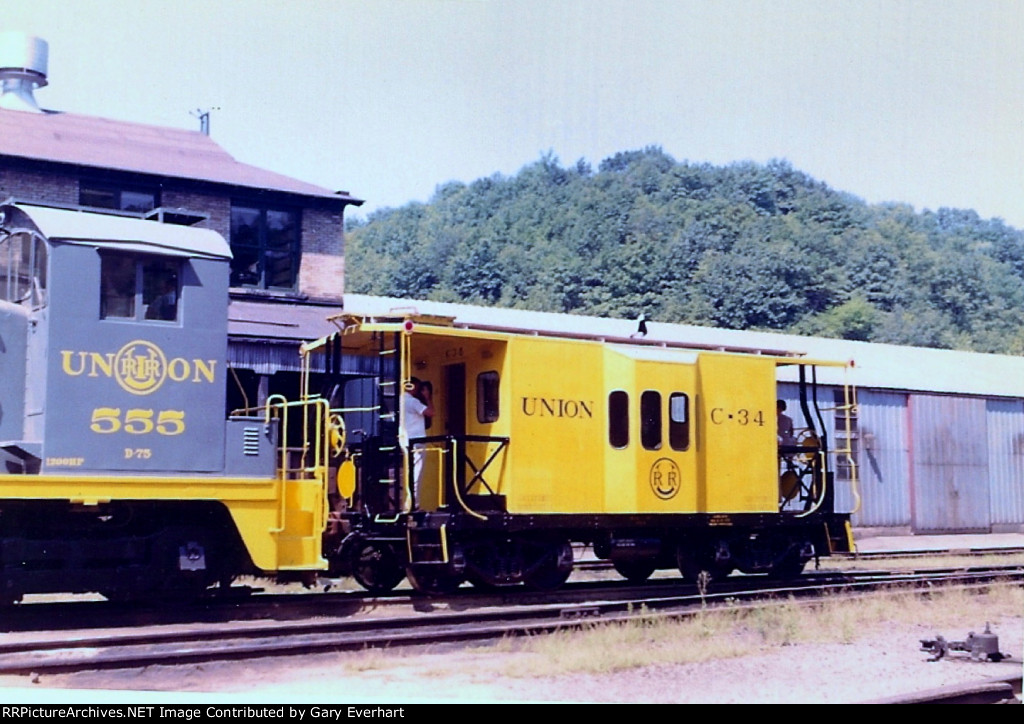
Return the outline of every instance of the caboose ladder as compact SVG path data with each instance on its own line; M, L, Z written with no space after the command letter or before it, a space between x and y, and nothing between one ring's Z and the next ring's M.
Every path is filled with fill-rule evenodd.
M397 432L399 421L399 406L401 402L399 387L400 365L397 335L391 336L393 340L388 347L388 335L380 334L378 338L377 393L376 407L379 411L379 417L381 428L381 443L379 449L379 466L372 479L379 485L385 486L385 499L390 499L389 509L394 512L389 515L377 515L377 521L394 521L401 507L401 501L403 457L397 438ZM391 375L386 373L390 367Z

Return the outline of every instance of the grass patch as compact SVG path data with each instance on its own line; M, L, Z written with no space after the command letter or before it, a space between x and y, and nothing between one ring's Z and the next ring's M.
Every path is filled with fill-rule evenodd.
M1017 587L999 587L983 593L939 589L928 597L897 590L883 596L870 596L855 600L837 598L811 604L788 601L754 608L734 607L709 608L692 617L681 620L651 618L593 625L580 629L530 637L519 642L517 650L524 655L503 668L504 674L521 677L548 676L572 673L599 674L646 666L693 663L760 653L781 646L814 643L853 643L857 638L887 626L927 624L940 629L964 625L965 610L973 617L968 625L980 631L987 620L996 623L1003 617L1019 617L1024 609L1024 589Z
M1024 588L1005 586L979 591L937 589L927 596L897 588L880 595L868 595L855 599L836 597L806 605L792 599L751 608L734 604L709 607L686 619L668 619L652 615L620 622L595 623L547 634L505 638L491 645L472 647L455 652L370 649L347 655L339 662L341 671L354 674L372 672L389 677L410 666L422 675L425 670L440 678L452 676L488 680L498 676L522 678L545 678L571 674L604 674L650 666L698 663L770 652L782 646L798 646L804 644L848 644L892 626L928 626L928 633L940 633L962 639L969 630L982 631L987 620L996 630L1003 619L1020 618L1024 609Z

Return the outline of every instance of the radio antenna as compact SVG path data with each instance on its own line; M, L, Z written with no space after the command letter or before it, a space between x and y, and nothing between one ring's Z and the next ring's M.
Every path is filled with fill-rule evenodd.
M210 136L210 116L213 110L220 110L219 106L206 109L197 109L189 113L200 120L200 131L205 135Z

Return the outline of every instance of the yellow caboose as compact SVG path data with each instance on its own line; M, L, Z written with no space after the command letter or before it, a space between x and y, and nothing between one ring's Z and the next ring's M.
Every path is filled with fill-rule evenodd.
M561 585L572 571L574 544L589 545L628 578L641 581L658 568L679 568L684 576L724 575L735 569L793 575L811 558L850 549L849 515L835 511L834 469L839 452L830 448L827 420L853 406L853 391L841 384L846 405L826 410L818 404L817 368L845 365L760 350L720 351L640 340L533 334L411 314L381 319L336 318L340 332L305 347L311 371L329 370L344 355L357 356L366 376L340 385L332 402L347 432L336 497L348 536L335 556L350 561L356 577L372 591L392 587L406 572L416 588L440 591L466 580L484 587L522 582L540 589ZM779 379L793 380L799 391L794 435L779 435ZM412 419L429 406L421 421Z

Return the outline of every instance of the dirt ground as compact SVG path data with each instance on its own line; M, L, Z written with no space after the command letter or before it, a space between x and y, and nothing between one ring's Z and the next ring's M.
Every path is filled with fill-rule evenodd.
M970 630L981 633L984 622L970 629L937 631L928 626L901 626L874 632L850 644L799 644L767 648L754 655L699 664L654 666L599 675L573 674L544 679L507 675L508 670L528 671L533 653L449 649L410 655L369 652L336 654L236 663L203 664L186 667L153 667L131 672L103 672L35 677L0 677L0 698L6 703L122 702L127 703L359 703L396 704L426 702L457 703L539 702L632 703L853 703L895 696L909 692L1019 673L1022 664L972 661L961 653L936 662L920 649L920 641L940 634L950 641L965 641ZM992 621L992 631L999 636L1000 650L1020 659L1024 646L1023 616Z

